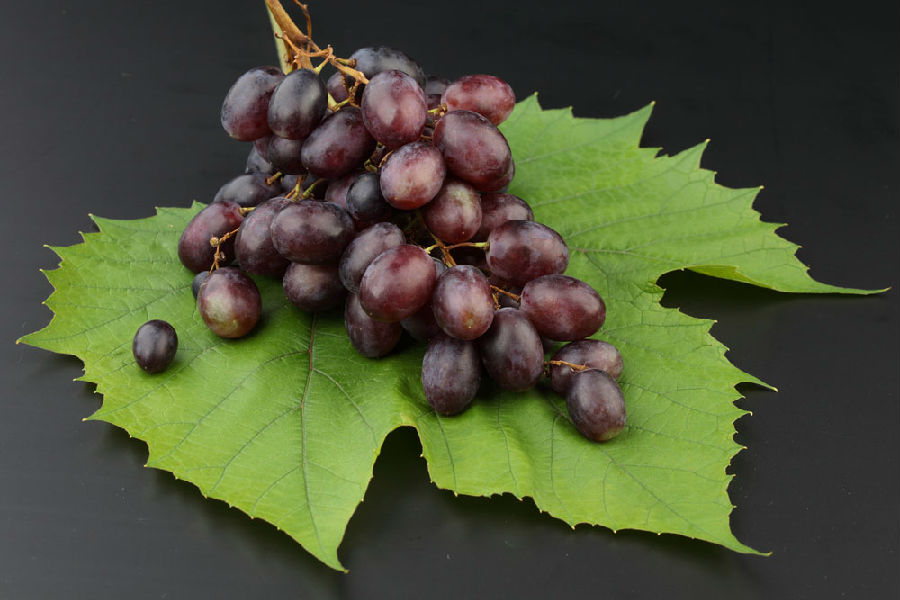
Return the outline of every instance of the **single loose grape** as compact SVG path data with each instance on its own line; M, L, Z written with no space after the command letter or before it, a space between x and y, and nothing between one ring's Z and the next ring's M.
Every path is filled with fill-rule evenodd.
M176 353L178 342L176 332L172 325L163 320L155 319L143 324L137 331L134 337L132 347L133 354L138 365L147 373L154 374L165 371L171 363Z

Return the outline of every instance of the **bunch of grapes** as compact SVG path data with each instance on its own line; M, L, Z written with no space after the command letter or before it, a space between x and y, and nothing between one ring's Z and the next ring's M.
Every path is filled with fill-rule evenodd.
M287 22L284 39L293 53L288 75L274 67L258 67L245 72L228 91L220 114L223 127L232 138L252 143L244 174L223 185L212 202L186 226L177 248L183 266L196 273L194 288L200 315L215 335L238 338L253 330L261 313L261 294L250 275L281 278L287 299L305 312L343 307L347 334L356 351L372 359L392 352L404 331L427 344L421 378L426 399L436 412L449 417L468 408L480 386L483 369L502 389L528 391L547 373L554 390L565 396L571 421L584 436L600 442L617 435L625 425L624 399L617 382L623 360L614 346L588 337L596 333L606 318L605 302L589 284L564 274L569 261L569 248L557 231L536 221L527 202L505 191L516 170L508 143L497 127L512 111L516 100L510 85L491 75L468 75L453 81L424 75L422 68L402 51L384 47L359 48L349 59L338 59ZM326 82L319 74L329 64L338 69ZM545 363L545 354L560 342L568 342Z

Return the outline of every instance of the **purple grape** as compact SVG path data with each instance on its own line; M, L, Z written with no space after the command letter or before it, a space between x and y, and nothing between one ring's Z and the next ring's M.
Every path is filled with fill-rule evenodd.
M405 330L416 340L425 342L442 332L440 327L435 320L431 302L429 302L424 305L412 315L400 321L401 326Z
M367 129L377 141L390 148L396 148L417 140L425 124L426 116L426 105L423 91L413 78L400 71L390 70L379 73L371 78L363 93L361 105L363 119Z
M411 316L430 299L435 283L435 268L433 260L421 247L410 245L402 245L388 249L374 259L366 269L360 282L360 300L366 312L376 319L388 322L396 322Z
M356 69L364 73L367 79L371 80L376 74L389 70L397 70L403 72L413 78L421 88L425 86L425 78L423 70L416 62L403 52L389 47L362 47L353 53L350 58L356 60Z
M335 102L342 102L350 96L345 81L344 75L340 72L336 72L329 77L326 83L326 88L328 92L332 97Z
M444 181L446 170L443 158L438 150L431 145L424 142L412 142L394 151L388 158L381 171L381 190L386 201L396 208L403 210L412 210L428 203L439 192Z
M469 111L450 111L435 124L433 141L444 157L448 170L458 177L470 183L480 191L496 191L508 184L514 171L510 149L504 136L488 119L477 113Z
M165 371L173 360L177 350L178 342L175 329L166 321L155 319L143 324L137 331L133 339L132 350L135 359L140 368L151 375Z
M589 284L569 276L552 274L538 277L530 281L524 286L520 300L520 308L532 322L540 335L559 341L571 341L583 339L593 334L602 326L606 316L606 306L599 294Z
M261 296L255 283L247 274L235 267L224 267L213 271L201 287L197 300L198 308L203 320L212 332L220 337L229 338L238 338L247 335L255 326L261 314Z
M468 75L457 79L443 91L442 102L447 105L448 111L463 110L476 112L484 116L496 126L505 120L512 111L515 105L515 95L511 87L504 81L494 76L488 75Z
M489 282L482 272L472 265L458 265L447 270L437 281L431 301L436 322L447 335L464 340L474 340L486 332L490 326L494 316L494 306Z
M205 271L201 271L195 275L192 281L192 295L196 301L201 286L205 282L209 275L209 271L203 270Z
M237 229L243 220L239 204L232 202L217 202L208 205L194 216L185 228L179 240L178 247L179 258L184 266L195 273L207 270L214 264L215 249L210 243L211 237L220 237L227 233ZM225 240L220 249L220 264L226 264L234 258L234 237Z
M270 231L273 243L278 253L292 262L307 264L328 264L338 262L344 250L354 236L353 223L346 211L334 204L319 201L303 200L287 206L280 211L272 222Z
M246 160L245 174L258 175L264 178L267 178L275 174L277 170L273 166L267 159L267 151L264 153L260 151L255 141ZM259 138L266 141L266 147L269 139L269 138Z
M327 90L316 72L309 69L298 69L285 76L272 94L268 107L267 121L270 129L279 137L295 140L301 140L307 137L327 113Z
M349 294L346 301L344 315L346 331L353 346L361 355L371 358L381 357L389 353L399 342L403 330L399 323L388 323L373 319L363 309L358 296L354 294Z
M270 231L271 224L278 212L293 203L282 196L277 196L266 201L259 205L247 215L241 224L235 239L235 251L237 259L242 269L251 274L275 277L282 277L290 262L278 253L273 244Z
M268 160L268 145L271 135L267 135L253 141L253 146L257 151L263 159Z
M545 225L531 221L519 220L510 220L493 229L488 238L487 262L492 273L515 285L523 286L529 281L543 275L561 273L567 268L569 257L568 248L559 234Z
M253 68L241 75L228 91L221 110L221 124L230 137L247 142L269 135L270 131L267 122L267 115L270 97L275 88L284 77L280 69L270 66Z
M379 177L376 173L364 172L358 176L347 191L346 197L347 211L356 222L377 222L389 220L393 211L382 195Z
M431 301L429 301L412 315L402 320L401 325L413 338L419 341L428 341L442 331L435 318ZM435 265L436 277L439 281L440 276L448 269L443 262L433 258Z
M356 179L359 173L351 173L338 179L331 181L328 185L324 200L335 204L346 210L347 208L347 192L349 188Z
M268 152L269 160L273 166L278 171L284 174L299 175L305 174L306 170L303 165L301 157L303 144L302 140L287 139L272 135L270 139L268 147Z
M337 265L307 265L291 263L284 274L283 287L288 300L303 311L312 312L326 310L339 306L347 292L339 279Z
M495 312L492 324L488 330L478 341L478 345L483 363L490 376L503 388L513 391L524 391L533 387L542 375L544 353L540 338L530 321L518 310L511 308L502 308Z
M551 361L562 361L603 371L610 375L614 379L618 379L623 369L623 359L617 348L610 344L599 340L587 339L566 344L553 355ZM567 390L575 371L567 365L558 365L550 364L551 387L558 393L564 395Z
M468 241L478 230L481 224L482 214L480 195L472 186L460 180L453 178L448 178L435 198L422 208L422 217L429 231L444 242L451 244Z
M402 232L396 225L386 222L380 222L366 229L350 242L340 259L339 270L340 279L346 289L353 293L358 293L361 280L366 269L372 261L384 251L404 244L405 240Z
M359 109L351 106L346 106L326 117L304 142L301 154L304 167L315 176L327 179L336 179L357 169L372 152L375 146L375 141L366 129Z
M426 400L437 413L444 416L451 416L463 412L471 403L480 386L481 376L481 368L478 350L474 343L439 334L430 341L423 359L421 379Z
M266 179L261 174L244 174L236 177L220 187L213 199L213 203L226 202L233 202L238 204L242 207L249 207L256 206L267 199L280 195L280 186L276 184L271 186L266 183Z
M481 194L481 201L482 216L480 230L472 237L473 241L486 241L490 233L495 227L509 220L523 220L534 221L533 212L529 205L519 197L506 193L493 192Z
M613 378L605 372L598 370L588 370L572 375L566 395L567 409L573 423L580 433L591 440L599 442L607 441L616 436L624 429L626 422L626 409L623 393Z

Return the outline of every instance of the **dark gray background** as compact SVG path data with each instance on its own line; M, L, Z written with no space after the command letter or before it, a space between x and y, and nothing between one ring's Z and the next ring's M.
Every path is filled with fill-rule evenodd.
M577 116L617 116L657 100L644 143L673 153L711 137L704 162L726 186L767 185L756 204L766 220L791 223L782 234L803 246L799 254L816 278L828 283L895 290L874 297L788 296L683 273L664 276L665 302L692 315L719 319L712 333L728 346L734 364L780 387L777 394L747 386L741 405L755 414L737 422L738 441L748 447L732 464L733 530L746 544L775 553L769 558L738 555L718 547L677 537L579 527L576 531L511 498L458 498L430 486L414 432L404 430L389 436L365 500L350 523L340 554L350 574L331 572L275 528L201 497L195 487L144 467L146 446L105 423L81 423L100 403L91 386L71 381L81 373L79 360L12 344L16 338L45 325L51 314L41 304L51 289L37 269L55 267L55 256L41 244L72 245L91 224L86 213L115 218L147 217L155 206L208 201L220 184L241 170L247 147L228 140L218 125L219 104L230 83L246 68L275 61L262 2L68 2L3 2L0 8L0 181L5 211L0 226L5 259L0 346L4 393L0 405L0 598L143 598L295 596L306 597L572 597L897 598L900 499L898 435L898 145L900 8L895 0L868 3L580 2L312 2L316 38L347 56L355 47L382 42L404 48L431 72L454 76L485 71L507 79L521 98L537 90L545 107L573 106Z

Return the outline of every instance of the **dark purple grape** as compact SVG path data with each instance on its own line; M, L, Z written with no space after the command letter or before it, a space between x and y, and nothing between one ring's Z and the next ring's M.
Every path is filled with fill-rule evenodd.
M588 439L599 442L606 441L616 436L624 429L626 422L626 410L624 396L616 381L605 372L598 370L587 370L573 375L566 394L566 404L569 415L578 431Z
M424 127L426 118L426 104L423 91L413 78L400 71L391 70L380 73L370 79L363 92L361 106L363 119L366 127L376 140L389 148L397 148L418 139Z
M523 286L532 279L547 274L562 273L567 268L569 257L568 248L559 234L545 225L531 221L519 220L510 220L494 228L488 238L489 246L487 254L487 261L491 272L515 285Z
M235 267L224 267L213 271L201 287L197 301L199 311L205 323L214 334L226 338L238 338L247 335L255 326L261 314L261 296L255 283L247 274Z
M268 149L269 160L273 166L278 171L284 174L301 175L306 173L301 157L303 144L302 140L287 139L272 135L270 139Z
M467 75L456 80L445 89L443 93L442 102L446 104L449 111L464 110L476 112L484 116L496 126L505 120L512 111L515 105L515 95L511 87L504 81L494 76L488 75Z
M349 188L356 179L359 173L351 173L338 179L331 181L328 185L324 200L335 204L346 210L347 208L347 192Z
M235 251L237 259L242 269L252 274L274 277L282 277L290 262L278 253L272 241L270 231L271 224L278 212L293 203L282 196L277 196L266 201L259 205L247 215L241 224L235 239Z
M347 211L356 222L376 222L389 220L393 211L382 195L379 177L376 173L364 172L358 176L347 191L346 197Z
M481 194L481 200L482 216L481 225L477 233L472 237L472 241L485 241L492 230L499 225L510 220L523 220L534 221L533 211L527 203L518 197L508 193L492 192Z
M285 207L276 216L272 223L270 231L273 243L278 253L292 262L307 264L328 264L338 262L344 250L354 236L353 223L348 214L335 204L309 200L302 200Z
M172 325L163 320L155 319L143 324L137 331L133 339L132 352L137 363L146 373L155 374L165 371L171 363L176 353L178 344L176 332Z
M425 342L442 332L435 319L431 303L429 302L424 305L412 315L400 321L401 326L405 330L416 340Z
M623 369L623 359L617 348L610 344L599 340L587 339L566 344L553 355L551 361L562 361L603 371L610 375L614 379L618 379ZM558 393L564 395L567 390L575 371L567 365L556 365L550 364L551 387Z
M479 229L482 218L482 212L480 194L470 185L460 180L453 178L448 178L435 198L422 208L422 217L429 231L446 243L452 244L468 241Z
M359 109L351 106L347 106L326 117L304 142L301 154L304 167L315 176L327 179L336 179L359 168L375 147L375 141L366 129Z
M388 322L400 321L412 315L430 299L435 283L435 268L433 260L421 247L410 245L402 245L388 249L378 256L366 269L360 282L360 300L367 313L376 319Z
M412 210L430 202L440 190L445 178L446 170L443 158L438 150L431 145L424 142L412 142L394 151L388 158L381 171L381 190L386 201L396 208L403 210Z
M234 202L243 207L255 206L268 199L280 195L280 184L268 185L265 178L260 174L244 174L236 177L220 187L213 200L214 203L223 202Z
M435 94L440 96L451 83L449 79L440 76L428 75L426 78L426 82L424 88L424 92L429 95Z
M337 265L307 265L292 263L284 274L283 287L288 300L303 311L312 312L326 310L339 306L347 292L339 279Z
M275 135L292 140L305 139L324 117L327 110L327 90L316 72L309 69L297 69L286 76L273 92L269 102L267 119L269 127Z
M397 344L400 339L403 330L399 323L388 323L373 319L363 309L358 296L354 294L349 294L346 301L344 315L346 331L353 346L361 355L371 358L375 358L383 356L390 352Z
M422 68L412 59L400 50L382 46L360 48L353 53L350 58L356 60L356 69L362 72L370 80L379 73L389 70L398 70L412 77L420 87L424 87L426 80Z
M530 281L524 286L520 300L520 308L532 322L540 335L559 341L571 341L583 339L593 334L602 326L606 316L606 306L599 294L589 284L569 276L552 274L538 277Z
M481 368L478 350L473 342L456 339L440 333L430 341L423 359L421 379L426 400L437 413L444 416L451 416L463 412L471 403L480 386L481 376Z
M513 164L510 149L504 136L488 119L477 113L469 111L453 111L448 113L436 123L433 138L434 145L440 150L447 164L447 169L455 175L473 185L480 191L495 191L508 184L512 177Z
M227 233L237 229L243 220L239 204L232 202L217 202L208 205L194 216L185 228L178 243L178 254L182 264L192 272L197 273L207 270L213 265L215 249L210 243L211 237L220 237ZM234 237L227 239L221 246L220 264L226 264L234 258Z
M228 91L221 110L221 124L230 137L245 141L251 141L268 135L270 131L267 122L267 116L269 101L273 91L284 77L280 69L270 66L253 68L241 75Z
M255 141L246 160L245 174L259 175L265 179L275 174L277 170L273 166L266 157L268 155L267 151L264 153L260 151ZM268 138L260 138L266 141L266 147L268 143Z
M429 301L412 315L402 320L401 325L413 338L419 341L428 341L442 331L435 318L431 301ZM435 264L436 278L438 279L447 269L443 262L433 258Z
M209 271L203 270L205 271L201 271L195 275L192 281L192 295L196 301L201 285L205 282L209 275Z
M335 102L342 102L350 96L345 81L344 75L340 72L336 72L329 77L326 83L326 88L328 92L332 97Z
M514 391L524 391L533 387L542 375L544 353L540 338L533 326L524 314L514 308L502 308L495 312L492 324L486 333L477 341L483 363L490 376L503 388Z
M268 147L269 139L272 135L267 135L253 141L253 146L257 151L263 159L268 160Z
M391 248L403 245L405 241L402 231L394 224L386 222L377 223L361 232L346 248L340 260L339 269L340 278L345 288L353 293L358 293L361 280L366 269L373 260L383 252Z
M451 268L441 275L436 284L431 301L436 322L447 335L464 340L474 340L486 332L490 326L494 316L494 306L489 282L482 272L472 265L458 265Z

